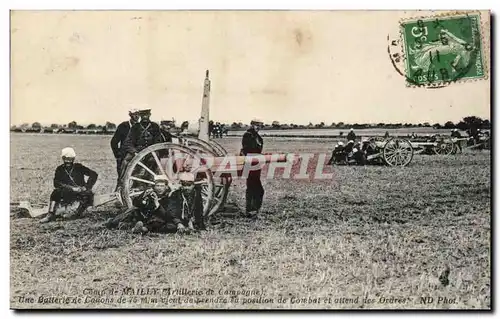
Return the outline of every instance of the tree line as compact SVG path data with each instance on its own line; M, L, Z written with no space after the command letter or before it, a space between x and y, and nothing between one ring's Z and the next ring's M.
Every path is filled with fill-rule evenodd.
M387 129L410 128L431 127L437 129L454 129L467 130L472 128L481 129L491 129L491 122L487 119L482 119L476 116L468 116L456 123L449 121L442 124L436 123L432 124L428 122L415 124L413 123L378 123L374 124L364 123L353 123L335 122L328 125L322 122L316 124L310 123L306 125L290 123L288 124L282 124L278 121L273 121L269 124L263 123L262 129L350 129L383 128ZM90 124L88 125L79 125L75 120L66 124L52 124L49 126L42 126L38 121L31 124L25 123L19 126L12 126L10 131L23 131L38 132L42 131L49 132L53 131L60 132L88 131L103 132L113 132L116 128L116 124L108 121L103 125ZM228 124L215 122L231 130L243 130L248 128L250 124L245 124L241 122L235 122ZM161 121L161 124L176 128L175 120L171 121ZM183 128L187 125L187 121L183 121L179 129Z

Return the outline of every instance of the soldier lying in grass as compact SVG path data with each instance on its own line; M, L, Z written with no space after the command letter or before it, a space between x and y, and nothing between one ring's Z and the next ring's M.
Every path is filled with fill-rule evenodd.
M63 148L61 155L64 163L56 168L54 179L54 190L50 196L50 202L47 216L39 221L43 224L56 219L56 213L61 214L63 218L75 217L84 212L86 208L92 204L93 196L92 189L98 178L98 174L94 171L79 163L74 163L76 155L75 151L71 148ZM85 182L85 176L89 178Z
M112 219L108 220L105 226L109 228L117 228L122 229L129 228L133 225L132 231L136 233L158 232L161 233L172 233L176 232L183 233L191 231L195 229L191 218L196 210L195 223L198 229L204 229L202 218L201 191L196 201L194 189L194 179L190 178L186 181L186 175L181 181L181 187L177 189L172 189L168 184L168 180L166 176L160 175L155 177L155 184L153 188L146 189L144 192L133 200L134 208L129 209L123 213Z

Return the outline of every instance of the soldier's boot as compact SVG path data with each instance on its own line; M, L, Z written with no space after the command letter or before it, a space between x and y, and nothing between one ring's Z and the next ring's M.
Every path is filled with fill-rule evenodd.
M54 211L56 203L57 202L51 202L50 201L49 208L48 212L46 216L40 220L40 223L47 223L55 220L56 218Z

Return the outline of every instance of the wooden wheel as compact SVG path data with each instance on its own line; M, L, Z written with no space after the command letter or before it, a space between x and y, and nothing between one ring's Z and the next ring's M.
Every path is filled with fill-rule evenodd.
M387 141L382 149L384 162L388 165L393 166L405 166L409 164L412 160L414 152L411 144L408 140L394 138Z
M207 214L209 216L213 214L223 207L227 199L228 194L230 186L232 182L232 178L230 174L225 176L224 174L217 178L214 177L214 194L212 204ZM211 156L218 157L222 157L227 155L227 152L217 143L211 144L212 141L208 142L196 138L188 137L183 137L181 140L182 145L190 148L199 153L203 154L207 154Z
M227 154L227 152L225 148L217 142L214 140L210 140L209 142L212 146L217 152L219 156L226 156Z
M169 143L159 143L150 146L138 153L128 164L122 182L121 193L124 203L128 208L133 207L132 200L146 189L154 185L154 177L157 175L166 175L169 181L169 187L173 189L181 187L179 174L182 170L195 174L195 184L200 186L202 195L203 205L203 214L208 215L212 204L214 193L213 173L203 165L203 161L200 154L191 149L181 145Z
M454 144L450 141L440 140L442 141L438 141L436 147L435 145L432 149L435 154L442 155L449 155L453 153L454 151Z

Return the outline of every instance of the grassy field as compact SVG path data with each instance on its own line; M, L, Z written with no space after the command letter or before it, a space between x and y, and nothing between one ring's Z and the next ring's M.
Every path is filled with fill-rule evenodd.
M326 167L335 174L333 179L321 181L275 179L262 181L266 192L262 215L255 221L240 216L244 203L245 181L234 181L226 210L216 216L210 231L185 236L154 234L144 236L104 229L99 225L117 211L112 208L97 208L83 219L39 225L35 219L11 217L11 307L16 308L106 308L121 307L172 308L323 308L490 309L490 213L490 152L480 151L445 157L416 155L408 168L375 167ZM116 175L108 136L47 136L24 134L11 134L11 200L28 199L32 202L46 202L52 189L53 171L60 162L60 150L67 146L75 147L79 161L97 170L100 175L94 191L101 193L113 191ZM331 152L332 140L291 140L266 138L265 152ZM228 150L235 153L239 148L239 138L228 138L221 141ZM66 300L55 300L56 297L71 297Z

